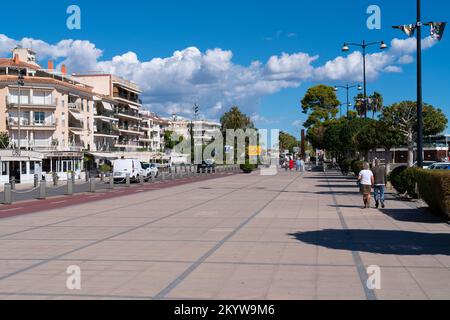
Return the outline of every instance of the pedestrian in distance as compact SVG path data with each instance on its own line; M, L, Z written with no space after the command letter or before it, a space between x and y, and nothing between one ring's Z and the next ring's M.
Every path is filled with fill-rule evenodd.
M306 166L305 162L303 158L300 158L300 171L303 172L305 171L306 167Z
M301 171L301 162L300 158L297 158L296 163L296 170L297 172Z
M289 168L291 172L294 168L294 162L293 158L290 158L289 163Z
M370 204L371 198L372 187L374 184L374 176L371 170L370 171L370 167L369 163L365 162L363 165L363 169L359 174L358 182L359 182L360 187L360 191L363 196L364 205L364 209L369 208L370 208Z
M381 203L381 208L385 208L385 191L387 179L387 175L386 166L382 165L379 159L375 159L375 165L372 170L374 177L374 197L377 210L378 209Z

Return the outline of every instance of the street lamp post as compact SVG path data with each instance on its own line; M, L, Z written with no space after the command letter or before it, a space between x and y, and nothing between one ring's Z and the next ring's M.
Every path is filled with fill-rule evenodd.
M21 87L25 85L24 80L24 74L23 76L22 71L19 67L18 70L18 79L17 83L18 87L18 133L18 141L16 153L19 157L21 153Z
M373 45L379 44L380 46L380 50L383 50L388 48L387 44L383 41L368 43L367 44L365 40L361 43L344 43L342 50L343 52L347 52L350 50L349 46L357 46L362 48L363 56L363 71L364 93L364 110L365 118L367 118L367 91L366 70L366 48Z
M349 99L349 90L353 88L358 88L359 91L363 90L360 84L355 85L351 85L347 84L344 86L337 86L337 84L334 88L334 90L336 93L339 89L340 88L346 89L347 107L347 118L349 118L349 108L351 105ZM341 107L343 104L340 105L340 106ZM342 118L342 114L341 112L341 116Z
M422 83L422 33L421 10L421 4L420 0L417 0L417 37L417 118L418 122L417 149L417 162L419 168L423 168L423 112L423 106Z

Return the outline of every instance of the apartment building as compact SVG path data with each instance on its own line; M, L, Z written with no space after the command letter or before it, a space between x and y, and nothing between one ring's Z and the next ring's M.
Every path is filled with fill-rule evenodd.
M0 132L8 133L10 140L10 147L19 147L23 150L41 151L44 155L42 166L43 172L63 172L81 170L82 150L91 150L94 145L92 132L94 123L93 113L94 97L92 87L81 83L67 75L67 71L64 64L59 71L54 68L53 62L49 61L47 69L42 69L36 62L35 54L32 50L16 47L12 53L12 58L0 58ZM21 164L16 165L11 161L11 174L16 171L25 172ZM23 86L18 84L19 69L25 76Z
M165 130L169 124L168 122L160 118L153 113L146 111L141 111L140 113L142 120L141 128L144 133L144 136L140 138L141 148L153 152L164 152L164 134Z
M142 102L140 98L141 91L137 85L131 82L111 74L78 74L80 75L72 75L79 81L93 87L95 93L101 95L103 100L113 107L114 112L112 115L110 110L108 114L118 120L111 124L111 129L117 128L117 130L112 130L108 137L102 137L109 139L116 139L113 144L115 150L122 151L135 151L140 148L140 139L145 135L141 128L142 121L139 112L142 106ZM98 133L97 138L101 138ZM104 106L104 102L100 103ZM117 131L118 135L114 132Z
M119 140L120 133L119 130L119 119L115 117L117 108L117 103L113 98L106 96L95 96L94 98L95 102L94 107L94 138L95 150L101 152L109 152L114 151L114 149Z
M190 139L191 135L191 125L193 128L193 136L195 145L200 145L207 144L212 141L215 135L219 132L221 128L221 124L219 123L207 120L196 120L192 121L175 115L169 120L169 126L168 130L173 132L180 136L182 136L186 139Z

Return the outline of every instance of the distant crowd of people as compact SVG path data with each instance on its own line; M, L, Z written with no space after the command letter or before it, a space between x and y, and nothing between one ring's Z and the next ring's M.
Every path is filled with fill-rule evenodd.
M288 156L287 155L282 162L282 168L284 168L286 172L289 171L293 171L294 169L298 172L302 172L306 171L306 164L304 159L298 156L295 160L294 157Z

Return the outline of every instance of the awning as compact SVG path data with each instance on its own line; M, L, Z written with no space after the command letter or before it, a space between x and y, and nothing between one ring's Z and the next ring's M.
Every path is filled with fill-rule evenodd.
M78 130L70 128L69 128L69 131L74 134L80 136L84 133L80 130L82 129Z
M107 153L89 152L88 154L93 156L93 157L98 159L115 160L119 158L116 155L108 153Z
M83 115L79 113L75 112L69 110L70 114L76 119L79 121L83 121L84 119Z
M112 112L114 111L114 109L110 103L102 101L103 107L106 108L104 109L109 111Z

